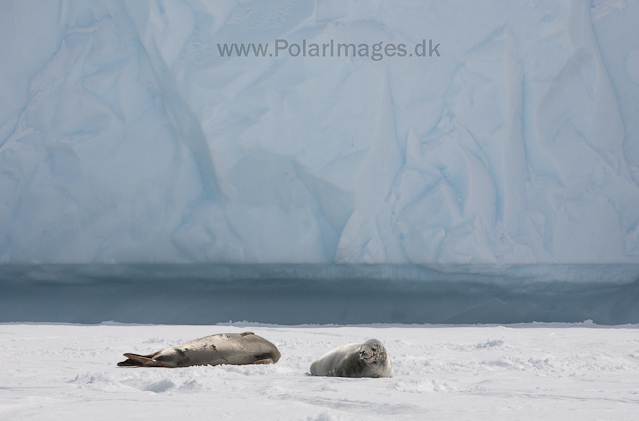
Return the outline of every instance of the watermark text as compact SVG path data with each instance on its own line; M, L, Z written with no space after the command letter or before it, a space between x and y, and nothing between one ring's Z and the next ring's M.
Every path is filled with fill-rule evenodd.
M217 44L218 51L221 57L281 57L285 56L292 57L356 57L369 58L374 61L379 61L387 57L399 57L436 58L441 57L440 44L435 42L431 39L424 39L419 43L409 46L403 43L388 43L380 42L372 44L364 43L339 43L332 40L326 43L309 42L305 39L300 42L290 42L284 39L275 39L272 48L270 43L233 43Z

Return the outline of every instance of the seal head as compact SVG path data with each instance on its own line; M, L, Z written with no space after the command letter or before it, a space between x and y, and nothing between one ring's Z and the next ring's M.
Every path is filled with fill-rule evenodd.
M386 350L383 344L377 340L371 339L362 344L359 350L359 357L363 364L367 366L371 366L384 365L387 363L388 357Z

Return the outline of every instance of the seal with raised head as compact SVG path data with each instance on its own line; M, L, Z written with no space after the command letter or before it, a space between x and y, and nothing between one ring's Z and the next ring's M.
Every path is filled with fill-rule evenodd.
M182 344L166 348L149 355L140 355L129 353L124 354L127 360L120 362L117 366L128 367L166 367L170 368L205 365L215 365L228 364L232 365L265 364L277 363L281 355L276 346L265 339L250 332L238 334L230 333L212 335Z
M371 339L362 344L350 344L339 347L332 350L323 355L313 362L310 368L310 374L318 376L351 377L370 377L374 378L389 377L393 377L393 371L391 361L383 344L379 341L375 339Z

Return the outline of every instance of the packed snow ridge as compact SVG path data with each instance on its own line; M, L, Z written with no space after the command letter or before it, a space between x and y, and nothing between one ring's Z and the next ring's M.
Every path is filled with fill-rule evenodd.
M22 0L0 2L0 261L6 263L124 263L128 262L461 264L600 263L638 263L639 251L639 2L618 0L396 2L312 1L117 1L79 0L38 2ZM432 57L388 55L379 60L363 55L313 57L282 50L279 55L221 57L221 45L261 43L274 50L277 39L296 44L405 45L408 52L419 43L440 45Z

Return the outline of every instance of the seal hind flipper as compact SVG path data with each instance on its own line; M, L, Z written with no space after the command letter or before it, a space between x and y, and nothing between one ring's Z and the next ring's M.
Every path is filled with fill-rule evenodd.
M117 366L120 367L140 367L144 366L144 365L135 361L131 359L127 359L127 360L120 362L117 363Z
M144 356L136 354L128 353L122 354L128 359L119 363L116 365L123 367L165 367L166 365L159 361L153 360L153 357L157 355L160 352L158 352Z

